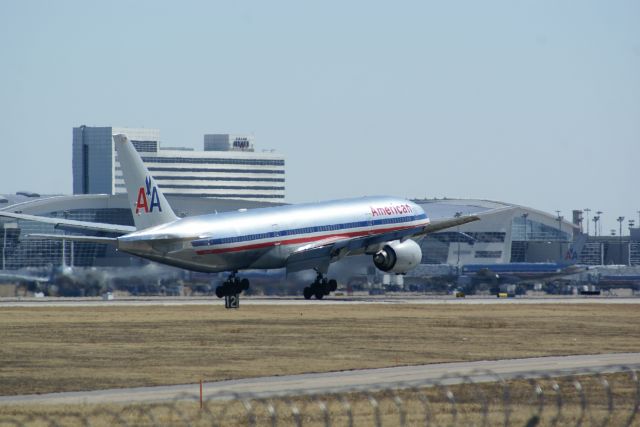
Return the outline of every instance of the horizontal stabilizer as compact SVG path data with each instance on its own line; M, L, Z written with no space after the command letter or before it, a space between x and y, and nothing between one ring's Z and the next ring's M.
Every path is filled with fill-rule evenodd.
M60 218L46 217L41 216L15 213L12 212L0 211L0 217L4 217L38 222L64 226L67 228L72 228L82 230L102 231L105 232L121 234L127 234L136 231L136 227L114 224L100 223L72 220Z
M33 233L27 235L26 238L31 239L38 239L67 241L86 242L94 243L115 244L117 243L117 238L102 237L94 236L63 235L55 234L47 234Z

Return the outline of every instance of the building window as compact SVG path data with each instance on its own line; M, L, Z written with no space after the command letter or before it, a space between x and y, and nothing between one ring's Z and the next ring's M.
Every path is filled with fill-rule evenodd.
M525 262L525 258L526 242L522 241L512 241L511 248L511 257L510 262L514 263L515 262Z
M525 224L525 219L521 217L514 217L512 223L512 240L539 241L571 241L571 234L566 231L560 231L557 220L553 227L533 220L527 219ZM562 224L563 229L569 228L566 224Z
M158 152L158 142L156 141L137 141L133 140L131 141L136 150L141 153L146 152L151 152L155 153Z
M284 166L284 160L258 159L250 159L230 158L226 159L222 158L199 158L177 157L143 157L142 160L146 163L176 163L199 164L220 164L243 165L279 166Z
M170 172L174 171L181 172L207 172L230 173L249 173L272 174L284 174L284 170L260 169L230 169L188 168L164 167L160 167L148 166L148 170L151 172ZM116 171L120 169L119 167L116 167Z
M502 255L502 251L476 251L475 254L475 258L500 258Z

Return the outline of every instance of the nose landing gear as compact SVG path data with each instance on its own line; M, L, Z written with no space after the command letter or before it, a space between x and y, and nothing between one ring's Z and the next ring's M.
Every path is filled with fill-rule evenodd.
M303 293L304 298L308 300L315 296L315 298L319 300L330 293L337 289L337 282L333 279L329 279L329 280L320 273L318 273L316 280L309 286L304 288Z

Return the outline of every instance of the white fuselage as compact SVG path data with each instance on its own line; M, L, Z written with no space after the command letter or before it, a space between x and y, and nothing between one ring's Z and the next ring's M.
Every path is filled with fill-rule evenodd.
M283 206L205 215L180 219L170 223L135 232L118 238L118 249L142 257L196 271L214 272L250 269L268 269L284 267L289 256L307 245L385 233L396 230L411 229L427 225L430 221L421 207L407 200L389 197L366 197L325 202ZM360 253L368 252L364 248Z

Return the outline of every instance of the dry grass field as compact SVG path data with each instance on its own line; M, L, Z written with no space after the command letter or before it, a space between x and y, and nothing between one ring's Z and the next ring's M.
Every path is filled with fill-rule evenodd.
M412 305L337 305L245 306L235 312L219 306L138 306L39 308L0 308L0 394L7 395L198 382L248 377L442 362L573 354L640 351L640 312L635 305L521 305L496 303L491 305L460 305L438 306Z

